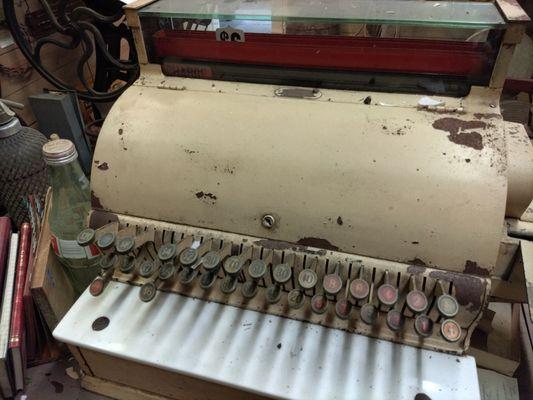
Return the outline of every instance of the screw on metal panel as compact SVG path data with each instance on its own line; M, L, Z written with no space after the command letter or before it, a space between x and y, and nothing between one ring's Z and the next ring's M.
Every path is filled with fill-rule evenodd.
M262 218L262 226L268 229L272 229L273 228L276 221L275 220L274 216L273 216L269 214L265 214Z

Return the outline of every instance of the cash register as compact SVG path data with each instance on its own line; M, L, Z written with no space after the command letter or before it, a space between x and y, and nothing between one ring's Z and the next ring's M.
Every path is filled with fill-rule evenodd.
M497 282L506 279L515 267L515 257L508 257L508 220L519 221L533 199L533 148L523 125L503 121L498 104L514 49L529 19L514 0L488 2L385 0L137 0L124 7L141 66L141 76L112 106L99 136L92 164L90 228L80 233L78 245L99 248L102 271L55 329L54 336L77 349L75 355L90 376L131 387L164 399L263 399L479 399L475 359L464 354ZM531 223L520 222L531 231Z

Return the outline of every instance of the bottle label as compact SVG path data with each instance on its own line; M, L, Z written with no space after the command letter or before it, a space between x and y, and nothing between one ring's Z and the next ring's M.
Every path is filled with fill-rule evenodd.
M66 240L60 239L52 235L51 238L51 244L55 254L62 258L69 259L91 259L96 257L99 255L99 251L97 247L93 244L86 247L79 246L76 240Z

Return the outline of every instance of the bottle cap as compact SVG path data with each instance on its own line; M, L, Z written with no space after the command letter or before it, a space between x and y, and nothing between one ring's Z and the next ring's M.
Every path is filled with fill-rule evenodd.
M59 139L55 140L52 140L44 144L42 149L43 157L46 163L53 166L64 165L69 163L77 159L78 154L74 145L70 140L64 139Z

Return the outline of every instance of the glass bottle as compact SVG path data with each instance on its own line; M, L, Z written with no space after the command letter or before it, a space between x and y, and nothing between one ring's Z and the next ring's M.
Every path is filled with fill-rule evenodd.
M62 139L56 139L45 143L43 147L43 157L48 166L49 179L52 190L52 202L49 217L49 224L51 232L51 244L54 251L65 268L65 270L78 294L82 292L91 282L95 278L99 271L98 265L100 253L94 245L83 247L79 246L76 240L79 233L86 228L86 221L90 208L90 185L77 160L78 155L74 145L70 140Z

